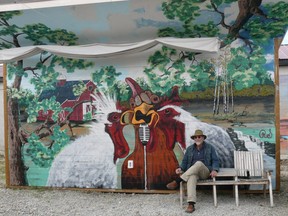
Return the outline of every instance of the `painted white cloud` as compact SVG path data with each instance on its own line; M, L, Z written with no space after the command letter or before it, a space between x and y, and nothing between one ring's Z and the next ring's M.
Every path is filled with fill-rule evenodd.
M157 37L157 32L160 25L173 25L176 21L168 21L161 11L161 0L146 0L144 1L139 1L119 2L117 4L110 4L88 5L74 8L72 12L78 19L83 20L83 25L79 26L80 32L80 38L89 41L89 39L94 38L97 42L106 43L121 43L139 41ZM127 32L132 32L128 36Z
M237 39L231 43L231 48L235 48L242 47L245 45L244 41L241 39Z
M276 81L274 79L274 71L267 71L268 74L270 74L271 78L272 81Z
M141 40L149 38L155 38L157 35L158 27L161 22L167 22L167 20L160 9L159 11L161 5L161 1L149 0L150 1L131 1L129 11L129 13L123 14L125 13L117 14L111 14L108 21L110 26L110 31L116 33L111 35L111 40L117 40L121 39L122 41ZM130 39L127 38L127 32L133 32ZM120 20L123 25L119 25L119 20Z
M283 45L287 45L288 43L288 30L287 30L282 42Z
M229 5L229 7L225 7L224 10L225 18L225 22L226 24L230 24L235 21L239 12L238 2L234 2Z
M269 63L274 62L274 54L267 54L266 56L265 54L266 62L267 63Z

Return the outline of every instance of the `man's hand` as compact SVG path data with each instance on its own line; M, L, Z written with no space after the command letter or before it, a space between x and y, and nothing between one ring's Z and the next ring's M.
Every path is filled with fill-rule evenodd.
M213 170L214 171L211 171L210 175L212 178L217 176L218 172L217 174L217 171Z
M182 173L182 169L180 167L176 169L175 172L177 174L181 174Z

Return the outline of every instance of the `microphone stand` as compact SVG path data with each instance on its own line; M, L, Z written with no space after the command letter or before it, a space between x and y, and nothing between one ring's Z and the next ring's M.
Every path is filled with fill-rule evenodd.
M144 170L145 186L145 190L147 190L147 165L146 146L150 138L150 130L148 126L148 124L140 124L139 134L140 140L144 147Z

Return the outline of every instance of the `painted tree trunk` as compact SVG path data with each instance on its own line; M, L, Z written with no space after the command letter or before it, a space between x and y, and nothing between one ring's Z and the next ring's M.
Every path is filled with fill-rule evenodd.
M15 186L25 185L25 171L24 166L21 155L21 148L22 144L18 134L19 134L19 111L17 99L11 99L11 97L8 101L8 115L9 129L10 133L8 134L9 152L9 159L10 181L10 185Z

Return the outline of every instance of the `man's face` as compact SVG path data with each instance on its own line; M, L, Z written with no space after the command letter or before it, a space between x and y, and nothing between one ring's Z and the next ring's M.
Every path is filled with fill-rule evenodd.
M197 144L195 145L201 145L202 144L204 140L204 136L194 136L194 138L193 138L195 143Z

